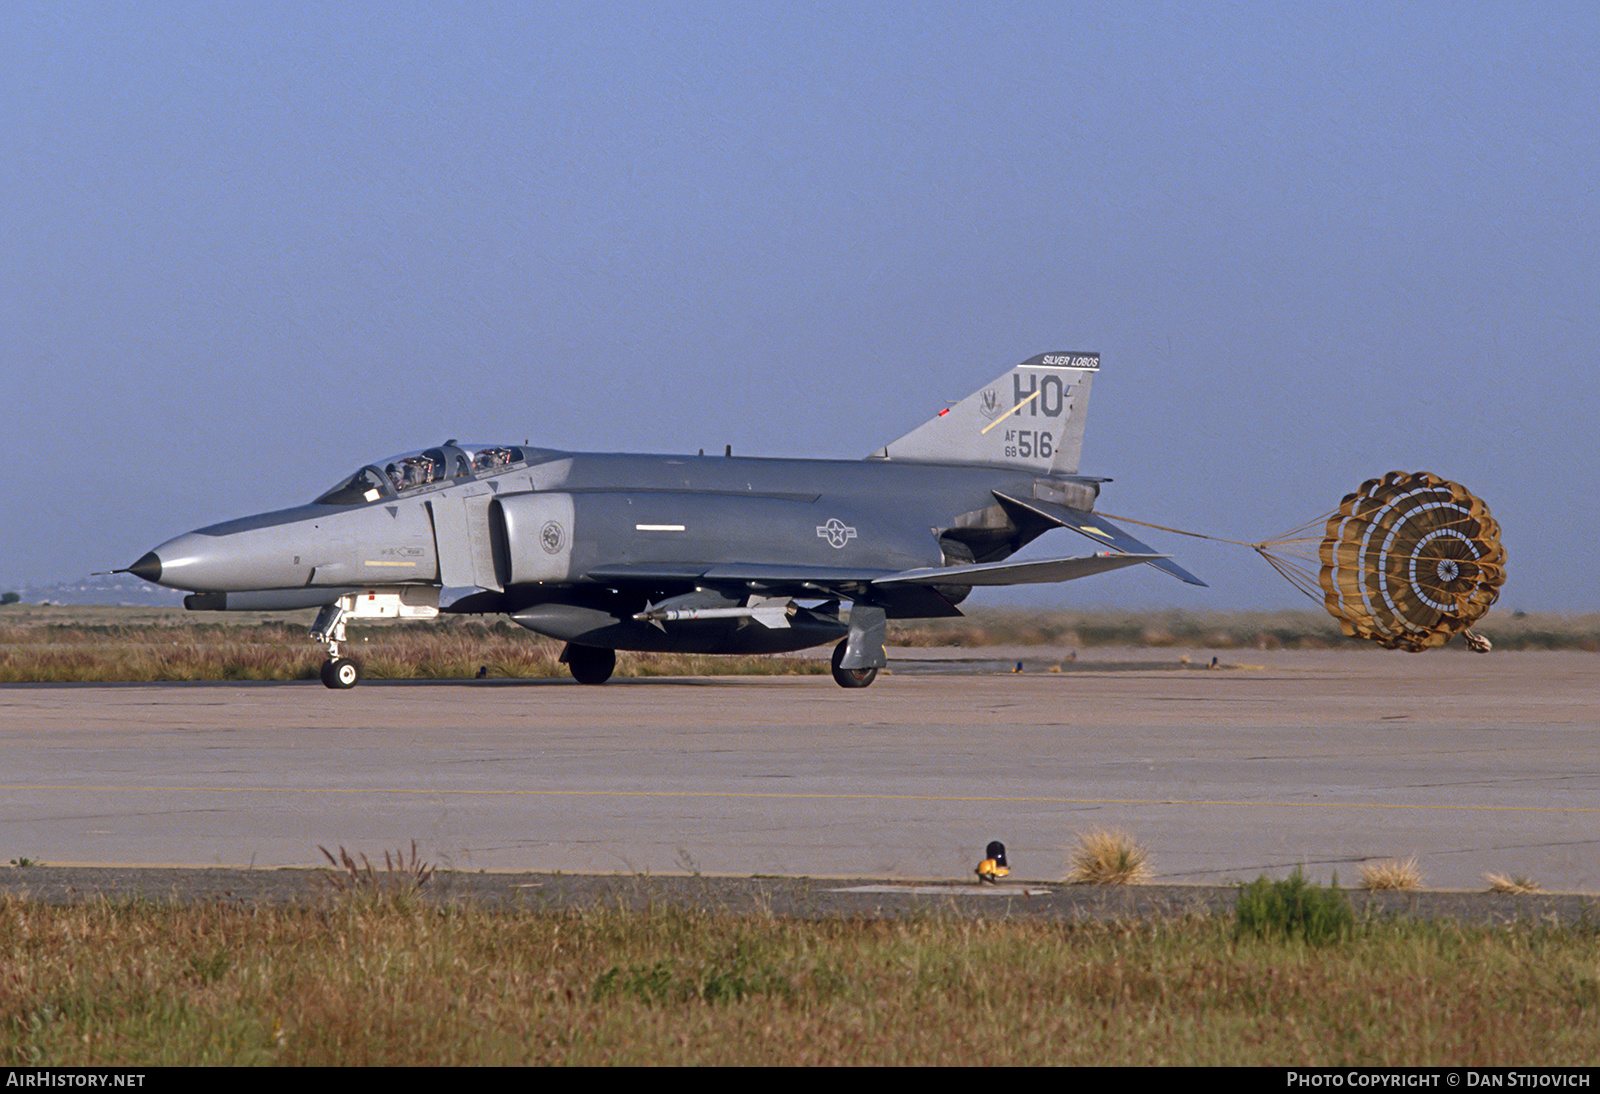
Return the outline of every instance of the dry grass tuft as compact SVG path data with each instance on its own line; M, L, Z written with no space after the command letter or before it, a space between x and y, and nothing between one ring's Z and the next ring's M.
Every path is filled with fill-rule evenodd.
M1521 876L1509 876L1488 872L1483 875L1485 880L1489 883L1489 891L1494 893L1511 894L1526 894L1542 892L1541 887L1531 879Z
M415 840L411 840L409 858L404 850L394 852L384 851L384 871L379 873L364 853L354 856L341 844L338 857L320 844L319 849L334 869L329 878L334 888L342 892L357 892L402 894L412 892L428 883L437 868L420 860Z
M1420 889L1422 878L1414 856L1405 860L1385 860L1363 864L1359 868L1360 888L1371 891L1384 890L1410 891Z
M1096 829L1079 836L1079 845L1072 855L1073 869L1068 879L1071 883L1107 885L1136 884L1147 881L1152 875L1149 865L1149 853L1128 834L1117 829Z

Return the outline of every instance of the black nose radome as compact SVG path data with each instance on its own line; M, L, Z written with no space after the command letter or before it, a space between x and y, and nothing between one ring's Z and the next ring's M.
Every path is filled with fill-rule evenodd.
M152 550L141 557L126 569L126 571L146 581L153 583L158 583L162 573L162 565L160 557Z

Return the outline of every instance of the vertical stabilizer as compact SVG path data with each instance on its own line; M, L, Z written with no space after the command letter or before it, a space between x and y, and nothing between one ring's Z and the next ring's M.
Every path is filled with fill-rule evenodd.
M1091 381L1100 366L1098 352L1049 352L1034 356L873 455L877 458L921 462L1017 466L1042 474L1076 474L1083 440Z

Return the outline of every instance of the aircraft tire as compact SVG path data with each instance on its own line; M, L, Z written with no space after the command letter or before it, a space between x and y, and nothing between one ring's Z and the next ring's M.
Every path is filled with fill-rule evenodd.
M875 679L879 670L875 668L857 669L845 669L840 666L847 648L848 640L841 640L834 649L831 660L832 674L837 684L843 688L856 689L868 687Z
M567 665L574 679L582 685L601 685L607 682L615 671L616 653L611 649L573 645L569 645L566 652Z
M336 690L346 690L352 688L359 682L361 674L359 667L354 661L346 658L338 658L325 661L321 669L321 680L326 687Z

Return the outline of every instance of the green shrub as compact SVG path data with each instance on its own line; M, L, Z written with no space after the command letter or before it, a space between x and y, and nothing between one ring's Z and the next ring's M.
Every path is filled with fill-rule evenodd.
M1325 945L1349 937L1354 928L1354 915L1346 895L1337 888L1336 874L1333 887L1325 889L1306 880L1301 868L1297 867L1286 880L1273 881L1263 876L1253 883L1240 885L1236 911L1235 937L1299 939L1311 945Z

